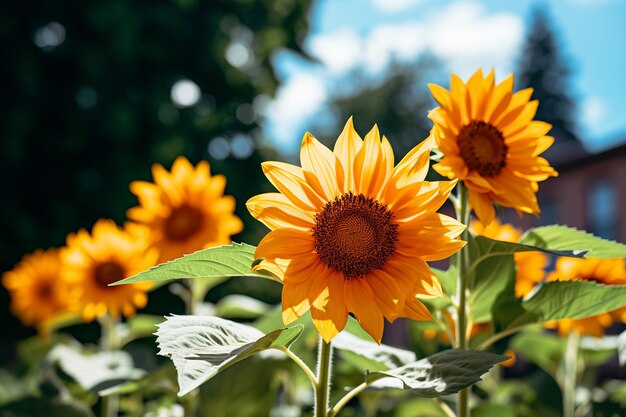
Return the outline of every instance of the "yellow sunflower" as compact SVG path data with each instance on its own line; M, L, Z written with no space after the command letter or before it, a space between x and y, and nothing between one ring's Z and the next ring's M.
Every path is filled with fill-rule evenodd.
M138 198L140 205L129 209L127 214L130 219L149 227L151 231L151 240L158 249L160 255L159 262L164 262L207 247L231 243L231 235L241 232L243 225L240 219L233 214L235 207L235 197L223 195L227 179L222 175L211 176L208 162L202 160L195 168L185 157L180 157L175 160L170 173L159 164L154 164L152 168L154 183L139 181L131 182L130 189Z
M574 280L593 281L606 285L626 285L626 271L623 259L566 258L564 257L557 260L555 271L548 276L548 281L561 281ZM580 319L565 319L554 322L547 323L545 327L558 328L560 334L565 335L574 330L582 335L589 335L600 337L604 334L604 329L611 326L616 320L626 323L626 306L614 311Z
M261 166L267 178L281 192L262 194L251 198L246 204L252 215L271 229L259 244L255 256L264 259L257 268L273 272L284 284L282 295L283 321L288 325L310 309L313 321L324 340L329 341L344 328L349 313L354 314L363 328L380 344L385 318L390 321L402 316L417 320L431 320L431 315L417 297L432 297L441 295L440 284L425 262L447 258L464 246L464 242L456 239L465 227L454 219L436 212L446 200L456 182L424 182L433 141L428 140L417 146L394 168L394 157L390 143L385 137L381 138L375 125L363 141L355 131L350 118L331 152L310 134L304 134L300 156L302 167L276 162L266 162Z
M129 224L123 229L118 227L113 221L100 219L93 227L91 234L83 229L67 237L67 245L61 252L63 278L68 284L68 299L72 310L80 313L87 321L108 314L113 317L117 317L121 314L127 317L135 313L136 308L143 308L147 302L147 290L151 287L151 283L141 283L117 286L108 285L148 269L156 264L158 257L157 249L149 247L148 229L140 225Z
M494 202L502 206L511 207L519 212L540 213L536 197L539 182L558 174L540 154L550 147L554 139L546 135L551 128L551 124L533 120L538 106L538 100L529 101L533 90L529 88L513 94L513 79L512 75L499 84L495 84L493 70L485 78L479 69L465 84L458 76L452 74L450 92L435 84L428 85L439 106L429 113L429 118L434 122L433 134L440 150L444 155L440 162L432 167L439 173L451 179L460 179L469 190L469 202L478 217L484 224L489 224L495 218Z
M50 249L45 251L38 250L31 254L25 255L19 263L10 271L3 273L2 282L11 295L11 311L27 326L43 326L45 322L67 311L67 305L62 282L60 278L60 264L59 249Z
M544 253L538 252L525 252L515 253L514 257L516 268L516 274L515 295L519 298L525 297L536 285L544 280L545 274L545 269L548 265L550 259ZM497 240L511 242L518 242L522 234L520 231L509 224L501 224L496 217L488 226L484 226L481 222L477 221L472 222L471 228L475 235L482 236Z

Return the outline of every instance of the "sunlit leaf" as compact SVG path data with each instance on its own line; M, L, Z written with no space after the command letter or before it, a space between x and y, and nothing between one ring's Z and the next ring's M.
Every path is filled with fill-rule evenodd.
M578 319L612 311L626 305L626 285L614 285L608 286L589 281L555 281L541 284L536 293L521 303L524 313L516 317L508 324L509 328L531 323L540 323L567 318Z
M130 354L124 351L117 351L90 353L83 352L80 348L66 345L58 345L48 355L49 360L58 363L62 370L71 377L84 389L89 390L98 391L133 379L137 379L145 375L145 371L135 368Z
M366 374L366 382L374 382L374 388L392 388L407 389L417 395L428 397L436 397L455 393L481 380L481 376L497 363L504 361L508 357L487 352L451 349L430 356L415 362L396 368L385 371L374 372Z
M186 278L191 278L211 280L218 283L235 276L250 276L274 279L270 276L252 271L252 267L255 260L254 255L255 247L244 243L232 243L234 244L208 248L159 265L133 276L110 285L117 285L148 281L158 282Z
M346 331L343 331L333 339L333 346L341 351L341 355L347 360L363 370L376 371L382 371L398 367L416 361L416 354L410 351L368 341L354 335Z
M226 296L219 300L215 307L215 315L224 318L241 318L252 319L257 318L269 311L273 306L248 296L236 294Z
M531 229L521 238L520 243L541 248L547 248L554 251L571 250L586 251L585 257L596 258L626 258L626 245L612 241L602 239L591 234L577 229L559 225L552 225Z
M185 395L221 371L238 362L266 349L288 349L292 342L296 340L302 331L303 327L298 325L292 327L279 329L265 335L256 328L216 317L208 316L170 316L159 327L157 334L157 343L160 349L159 354L170 357L176 366L180 390L179 396Z

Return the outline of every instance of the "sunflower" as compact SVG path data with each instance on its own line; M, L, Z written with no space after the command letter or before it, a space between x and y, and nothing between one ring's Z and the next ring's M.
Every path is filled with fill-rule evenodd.
M545 274L545 269L548 265L549 261L548 256L543 253L538 252L523 252L515 253L514 256L516 271L515 296L519 298L525 297L536 285L544 280ZM477 221L472 222L471 229L476 236L484 236L492 239L509 242L518 242L522 234L520 231L509 224L501 224L496 217L488 226L484 226L481 222Z
M10 271L4 273L2 279L3 284L12 296L11 310L26 326L43 326L46 321L54 318L67 311L67 304L64 296L63 283L60 278L60 263L59 250L55 249L44 250L38 250L31 254L25 255L19 263Z
M557 260L555 270L548 276L547 281L563 281L572 280L593 281L606 285L626 285L626 271L623 259L566 258L564 257ZM626 323L626 306L614 311L580 319L565 319L554 322L547 323L545 327L558 328L560 334L565 335L574 330L582 335L589 335L600 337L604 334L604 329L611 326L616 321Z
M512 75L499 84L495 84L493 70L485 78L479 70L465 83L452 73L450 92L437 85L429 84L430 89L435 99L441 106L429 112L429 118L434 122L433 134L438 147L444 156L433 168L444 177L461 180L469 190L469 202L479 219L485 224L489 224L495 218L494 202L502 206L511 207L519 212L540 213L536 197L539 182L558 174L540 154L550 147L554 139L546 135L551 128L551 124L533 120L538 106L538 100L529 101L532 93L531 87L512 94L513 80Z
M300 155L302 168L279 162L266 162L261 165L267 178L281 192L262 194L252 198L246 203L250 213L272 230L261 241L255 253L256 257L265 259L256 267L274 273L283 283L282 299L283 321L288 325L310 309L313 321L321 336L328 342L345 327L348 313L354 314L362 327L380 344L385 318L390 322L401 316L417 320L431 320L431 315L417 297L432 297L441 295L441 285L425 262L446 258L463 247L464 242L455 238L465 229L458 221L436 212L446 200L456 182L424 182L433 141L427 140L417 146L394 168L394 157L390 143L385 137L381 138L375 125L363 141L355 131L350 118L331 152L309 133L304 135Z
M211 176L208 162L202 160L195 168L185 157L180 157L175 160L170 173L159 164L154 164L152 168L154 183L139 181L131 182L130 189L138 198L140 205L129 209L127 214L130 219L149 227L151 231L150 239L158 249L160 255L159 262L164 262L207 247L231 243L231 235L241 232L243 225L240 219L233 214L235 207L235 199L231 196L223 196L226 180L223 175Z
M118 286L108 286L112 283L139 273L155 265L158 257L157 250L149 247L148 230L142 226L130 224L123 229L118 227L112 220L100 219L93 227L91 235L84 228L67 237L67 246L61 251L62 267L62 277L68 284L68 299L72 310L80 313L87 321L108 314L115 318L122 314L127 317L134 314L136 308L143 308L147 302L147 290L151 287L150 283L141 283Z

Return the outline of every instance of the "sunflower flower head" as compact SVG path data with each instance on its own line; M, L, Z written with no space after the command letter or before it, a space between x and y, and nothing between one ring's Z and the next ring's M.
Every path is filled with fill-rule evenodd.
M129 223L125 228L120 228L111 220L100 219L93 227L91 234L83 229L67 237L67 246L61 250L62 276L69 286L67 295L70 309L79 313L88 321L108 314L115 318L122 314L127 317L134 314L137 308L144 308L147 302L147 291L152 285L146 282L117 286L108 285L141 272L155 265L158 257L157 249L150 247L149 232L145 227Z
M547 281L566 281L570 280L593 281L605 285L626 285L626 271L624 259L570 258L563 257L557 260L555 270L547 276ZM547 323L545 327L556 328L562 336L574 331L582 335L589 335L599 337L603 336L604 330L616 322L626 323L626 306L614 311L580 319L565 319L554 322Z
M382 337L385 317L390 322L401 316L417 320L431 320L431 315L419 299L441 295L441 285L425 262L446 258L463 247L464 242L456 238L465 227L451 218L436 212L446 200L457 181L425 182L432 141L428 140L415 147L396 167L390 142L380 135L376 126L361 140L350 118L331 151L308 133L304 135L300 153L301 167L278 162L267 162L262 165L264 173L279 192L257 195L246 202L250 213L272 230L261 241L255 253L257 258L265 258L256 268L268 270L283 282L282 302L283 320L288 325L310 309L313 322L323 338L328 342L345 327L348 315L352 313L367 332L380 344Z
M25 255L19 263L10 271L3 273L2 282L11 295L11 310L25 325L41 327L46 321L54 318L67 311L67 304L64 292L64 285L60 278L61 264L58 249L51 249L44 251L38 250L31 254Z
M548 255L538 252L519 252L514 254L514 258L516 270L515 294L517 298L522 298L529 294L537 284L542 283L546 275L545 270L549 262ZM509 224L501 224L496 217L489 225L485 226L479 221L473 221L471 224L471 229L476 236L482 236L497 240L517 243L521 237L522 232Z
M159 262L164 262L207 247L231 243L231 235L241 232L243 224L239 218L233 214L235 207L235 197L223 195L227 179L222 175L211 175L208 161L202 161L194 167L187 159L181 156L175 160L170 173L161 164L155 164L152 168L154 183L143 181L136 181L130 184L131 191L138 197L139 205L128 210L127 216L132 220L149 227L151 243L159 250Z
M433 135L440 150L444 155L440 162L432 167L440 174L451 179L460 179L468 189L470 205L482 223L488 225L496 217L493 203L513 208L519 212L536 214L540 212L536 197L539 182L558 174L547 161L539 155L551 146L554 139L546 135L551 128L551 124L533 120L538 106L538 100L531 101L532 88L513 93L513 75L496 85L493 70L486 77L479 69L465 84L458 76L452 74L450 92L435 84L429 85L432 94L440 106L429 112L429 118L434 122Z

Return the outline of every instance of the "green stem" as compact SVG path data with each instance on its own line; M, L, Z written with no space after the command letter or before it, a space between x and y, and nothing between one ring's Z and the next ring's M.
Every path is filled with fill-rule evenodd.
M338 412L353 398L361 392L371 384L364 382L351 390L334 405L328 413L328 417L335 417Z
M444 413L449 417L456 417L455 413L454 412L448 405L448 404L439 397L437 397L434 399Z
M580 336L577 331L571 331L568 336L564 360L563 398L563 413L564 417L575 417L575 393L576 389L578 353L579 348Z
M534 324L530 323L511 328L495 334L490 337L482 343L475 349L480 350L484 350L490 347L495 343L503 338L515 333L519 332L521 330L533 325Z
M110 352L119 348L117 341L118 339L115 331L117 320L114 319L108 314L99 319L99 321L101 328L101 337L100 346L103 351ZM119 395L111 395L102 397L102 417L115 417L118 415L119 399Z
M182 405L184 409L184 413L185 417L193 417L196 415L198 403L199 389L195 389L181 398ZM189 294L185 300L186 314L189 315L194 315L196 312L196 306L199 301L198 298L199 296L197 288L193 280L187 280Z
M458 275L457 276L457 300L458 304L457 313L457 323L456 348L463 349L467 349L467 285L467 247L465 247L456 254ZM468 193L463 183L458 183L458 201L457 220L465 225L469 228L469 214ZM468 404L469 388L458 392L457 411L458 417L469 417L469 409ZM469 232L467 228L462 233L461 238L466 241L468 240Z
M294 353L290 349L286 348L280 348L279 350L283 352L297 364L305 373L311 382L315 389L316 385L317 387L318 382L316 377L311 369Z
M317 383L315 387L315 396L316 396L314 417L328 417L328 403L331 374L331 370L332 348L330 343L327 343L320 337L318 361L318 370Z

